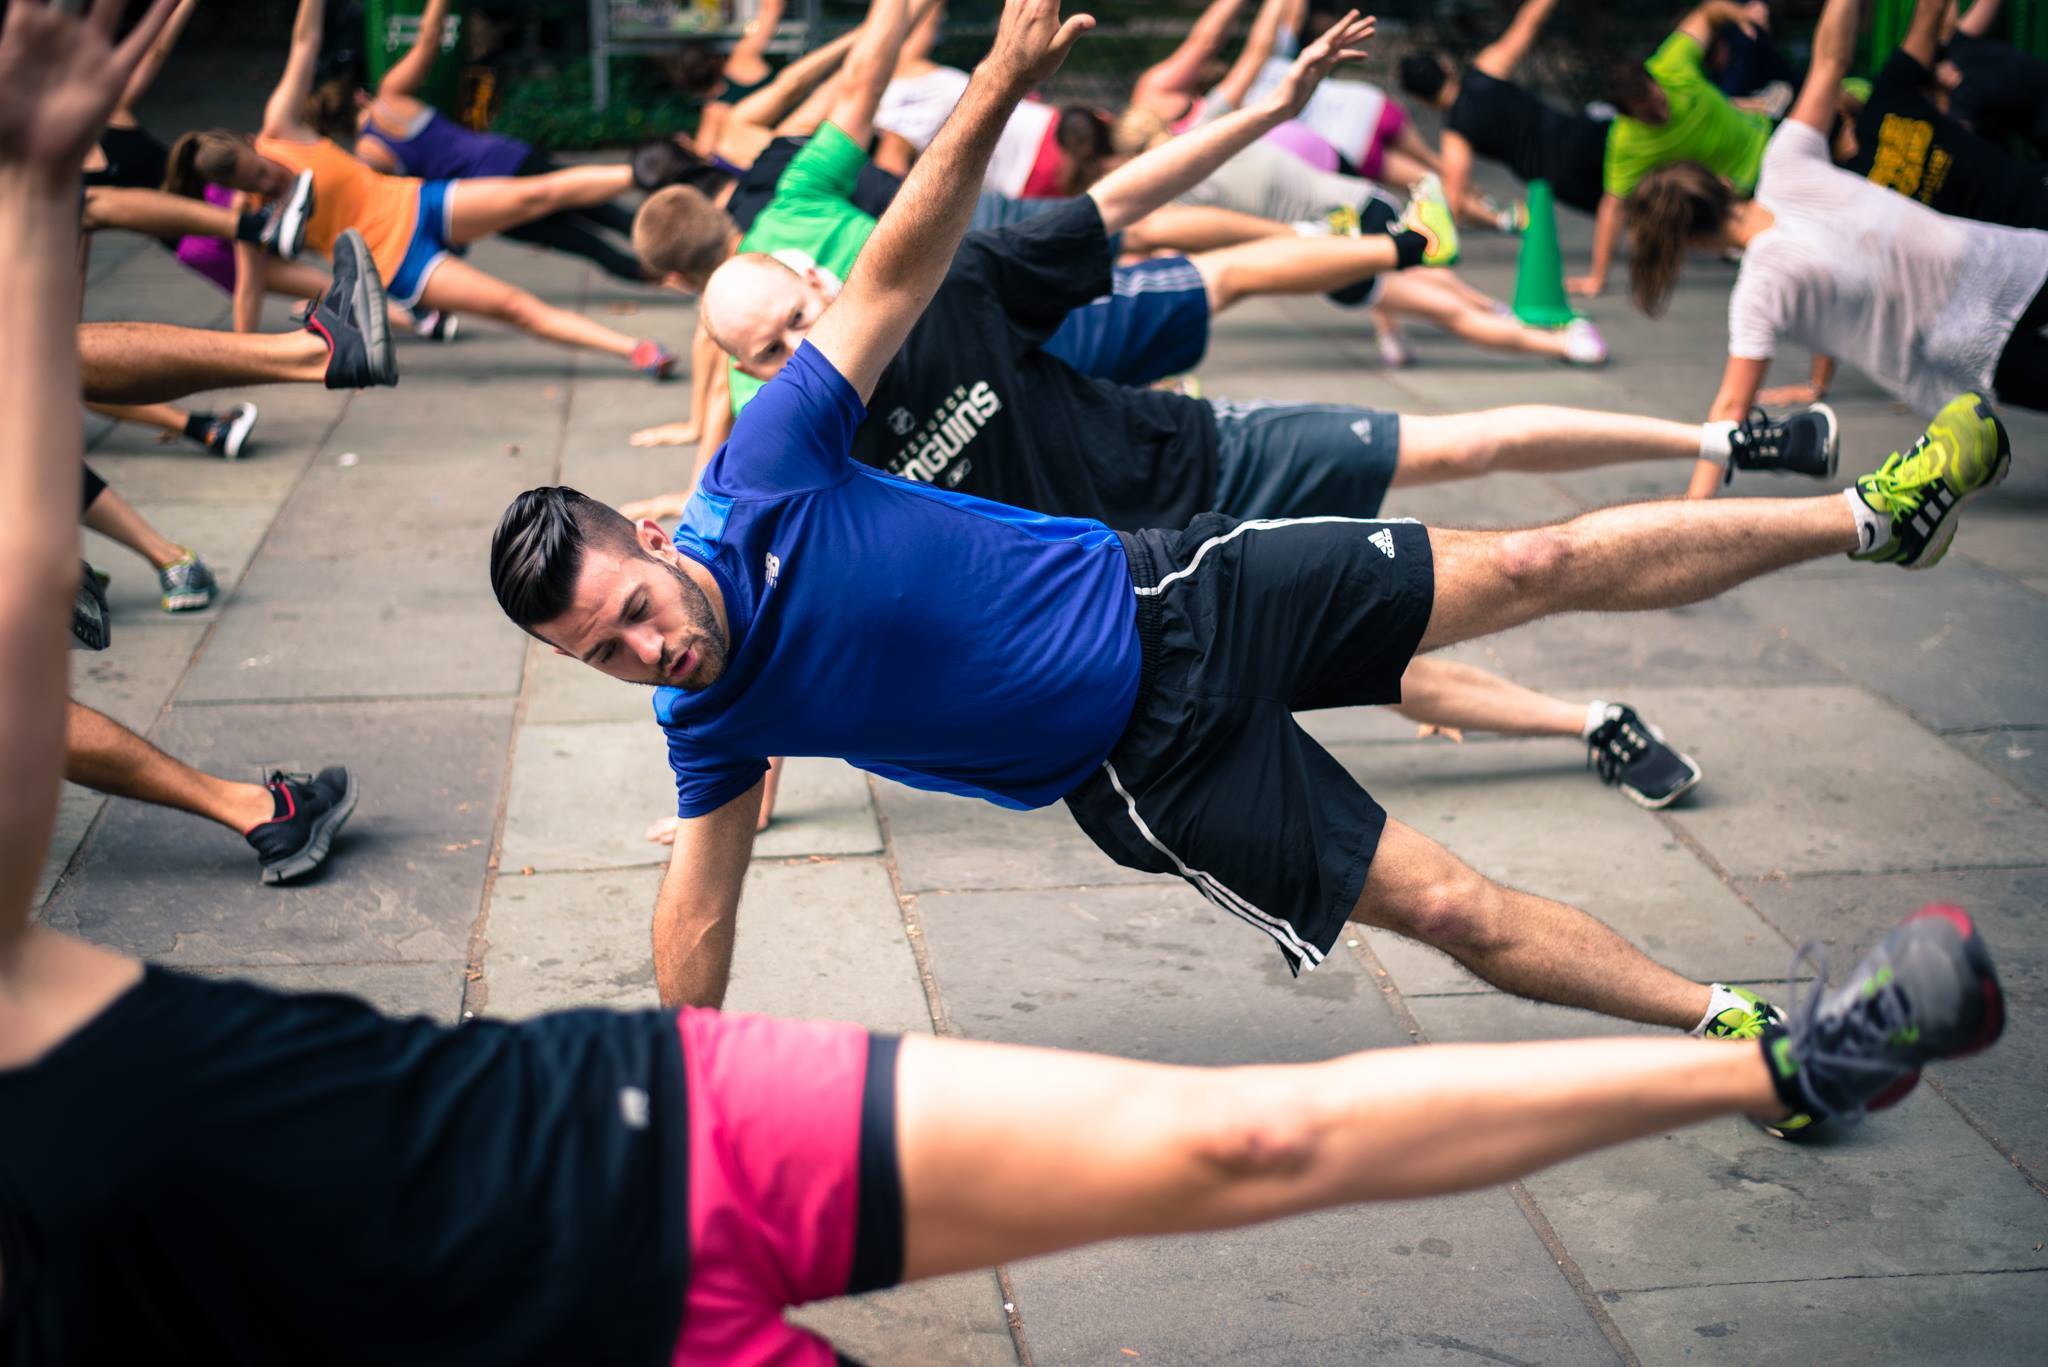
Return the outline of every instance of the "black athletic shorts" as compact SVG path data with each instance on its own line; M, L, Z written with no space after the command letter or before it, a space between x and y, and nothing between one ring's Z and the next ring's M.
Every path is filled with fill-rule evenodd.
M1434 594L1433 556L1426 529L1417 523L1336 517L1243 521L1206 513L1184 530L1121 533L1136 588L1144 672L1131 720L1099 771L1065 798L1076 819L1097 846L1123 867L1182 876L1211 901L1274 938L1294 973L1323 961L1358 901L1384 826L1385 810L1294 721L1296 711L1399 702L1401 677L1429 622Z

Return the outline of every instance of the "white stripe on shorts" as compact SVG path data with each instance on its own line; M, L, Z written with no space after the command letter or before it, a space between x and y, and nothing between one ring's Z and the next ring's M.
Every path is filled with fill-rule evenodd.
M1318 524L1350 524L1377 526L1417 522L1414 518L1376 519L1326 515L1300 518L1258 519L1241 522L1227 532L1205 541L1197 550L1186 566L1165 576L1155 586L1134 588L1136 596L1156 596L1177 581L1191 576L1212 549L1236 539L1244 533Z
M1169 860L1180 875L1215 905L1239 917L1270 936L1286 951L1300 958L1308 971L1324 961L1324 952L1299 937L1292 925L1257 908L1205 871L1193 869L1158 839L1139 813L1134 798L1123 785L1112 764L1105 760L1103 767L1117 793L1125 800L1130 819L1145 841Z

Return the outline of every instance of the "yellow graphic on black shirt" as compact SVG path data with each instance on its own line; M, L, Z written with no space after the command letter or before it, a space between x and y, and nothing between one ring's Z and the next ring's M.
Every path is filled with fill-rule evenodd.
M1886 114L1880 126L1874 159L1867 177L1872 182L1927 203L1931 202L1944 183L1952 161L1951 153L1934 144L1932 126L1928 121L1911 119L1895 114Z

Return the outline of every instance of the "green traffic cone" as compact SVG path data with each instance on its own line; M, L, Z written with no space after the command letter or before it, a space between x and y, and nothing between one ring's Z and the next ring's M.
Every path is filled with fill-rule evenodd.
M1563 328L1578 316L1568 300L1551 187L1542 178L1528 182L1527 221L1522 240L1512 314L1526 325Z

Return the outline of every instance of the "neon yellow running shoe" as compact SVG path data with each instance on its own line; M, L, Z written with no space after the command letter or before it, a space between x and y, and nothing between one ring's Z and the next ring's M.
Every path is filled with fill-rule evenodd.
M1745 988L1729 985L1726 990L1740 1000L1740 1004L1726 1007L1707 1022L1701 1033L1708 1039L1757 1040L1762 1038L1768 1025L1784 1026L1785 1017L1778 1008ZM1796 1111L1769 1122L1757 1122L1766 1133L1781 1139L1804 1138L1803 1133L1816 1123L1812 1114Z
M1349 205L1343 205L1327 211L1323 218L1331 236L1358 237L1361 232L1361 217L1357 208Z
M1432 172L1416 182L1401 220L1406 227L1423 235L1426 245L1421 264L1438 267L1454 265L1460 254L1458 231L1439 178Z
M2010 435L1986 399L1976 393L1964 393L1945 404L1910 451L1891 455L1877 471L1858 478L1856 488L1865 505L1890 519L1890 535L1851 553L1851 559L1896 564L1909 569L1928 569L1941 561L1954 537L1957 517L1968 500L2003 481L2011 467Z

